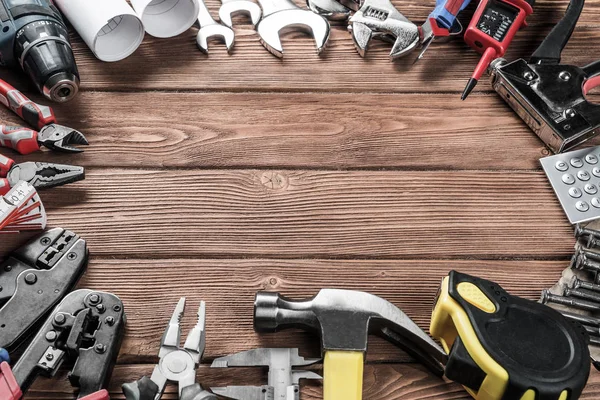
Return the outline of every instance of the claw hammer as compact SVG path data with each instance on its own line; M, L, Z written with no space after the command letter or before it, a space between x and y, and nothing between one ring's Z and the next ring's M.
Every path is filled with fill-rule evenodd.
M397 345L427 366L439 376L443 375L443 365L447 357L443 349L413 322L410 318L394 305L383 299L368 293L348 290L323 289L314 297L305 301L293 301L284 297L277 293L259 292L256 296L254 307L254 327L257 332L272 332L287 328L297 328L316 331L320 334L324 358L324 400L362 400L363 367L369 333L374 333Z

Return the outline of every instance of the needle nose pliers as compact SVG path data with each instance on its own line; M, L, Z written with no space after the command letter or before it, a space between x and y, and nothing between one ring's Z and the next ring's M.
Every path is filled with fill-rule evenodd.
M35 103L5 81L0 80L0 101L8 108L18 115L29 124L38 130L26 128L0 125L0 146L11 148L22 154L28 154L40 150L42 146L54 151L73 153L84 151L71 145L88 145L88 141L82 133L69 127L58 125L52 108Z
M85 179L85 171L83 167L59 164L38 162L26 162L18 164L13 160L0 154L0 196L5 194L20 181L25 181L29 183L37 189L47 188L64 185Z

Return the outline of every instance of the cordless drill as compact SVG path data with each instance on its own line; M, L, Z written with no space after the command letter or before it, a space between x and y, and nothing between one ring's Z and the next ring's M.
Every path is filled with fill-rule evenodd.
M58 102L64 102L73 98L79 90L79 75L68 36L68 32L58 9L52 4L51 0L0 0L0 66L13 67L19 64L41 93L50 100Z

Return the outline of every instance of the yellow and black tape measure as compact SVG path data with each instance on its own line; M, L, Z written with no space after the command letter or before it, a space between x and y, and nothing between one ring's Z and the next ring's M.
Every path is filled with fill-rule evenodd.
M510 295L495 283L453 271L443 281L433 313L430 329L432 336L439 339L449 355L445 373L446 377L463 385L474 398L480 400L571 400L578 399L587 382L590 370L590 358L587 335L581 325L566 320L561 314L549 307L529 300Z

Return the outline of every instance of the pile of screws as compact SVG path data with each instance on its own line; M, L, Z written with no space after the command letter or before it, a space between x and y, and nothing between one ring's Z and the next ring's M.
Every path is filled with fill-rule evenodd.
M540 302L551 306L564 315L567 319L581 323L590 336L590 348L595 367L600 370L600 230L596 230L577 226L575 230L575 236L577 240L575 251L568 269L564 271L561 279L555 286L542 292Z

